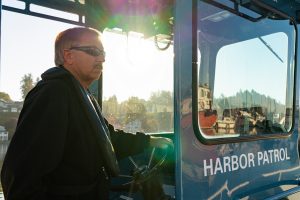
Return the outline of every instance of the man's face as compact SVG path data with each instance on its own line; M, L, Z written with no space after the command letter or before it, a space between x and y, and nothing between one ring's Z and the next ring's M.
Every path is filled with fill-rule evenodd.
M93 81L99 79L100 76L102 72L102 63L105 61L104 52L103 46L100 40L96 35L90 34L85 34L78 43L78 44L71 48L72 60L71 70L79 81L85 85L89 86ZM98 55L99 53L100 51L100 55Z

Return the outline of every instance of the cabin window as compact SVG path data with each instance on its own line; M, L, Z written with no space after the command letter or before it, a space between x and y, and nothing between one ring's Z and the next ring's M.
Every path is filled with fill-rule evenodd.
M106 60L104 64L103 75L103 102L102 100L103 113L108 121L116 128L129 132L164 133L169 132L173 132L173 47L172 43L166 50L159 50L157 46L166 46L169 41L156 44L153 37L147 38L142 34L133 32L125 33L118 29L106 29L103 33L103 44L107 53Z
M198 8L198 26L197 30L198 48L198 78L197 82L198 94L198 107L194 110L198 112L198 122L201 135L205 138L256 136L268 134L282 134L289 133L292 127L293 115L294 75L294 62L295 30L293 25L287 19L275 20L264 18L255 22L241 17L229 12L200 1Z

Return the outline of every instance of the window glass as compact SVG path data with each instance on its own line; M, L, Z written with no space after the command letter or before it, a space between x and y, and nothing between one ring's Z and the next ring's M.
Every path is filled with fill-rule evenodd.
M153 132L173 132L173 50L172 45L166 50L161 51L156 48L156 45L163 47L169 44L164 42L155 43L153 38L148 38L144 39L141 34L131 33L127 36L118 32L106 30L103 34L103 41L107 55L104 67L104 94L103 111L108 120L117 128L123 128L128 131L134 132L138 131ZM41 73L49 68L54 67L54 43L56 35L60 32L75 25L68 24L7 11L2 10L1 37L1 57L0 80L0 169L10 141L14 133L19 115L23 105L24 97L40 78ZM16 4L10 2L9 6L16 7ZM97 91L97 88L92 88L93 92ZM1 186L0 189L0 199L4 197L1 196ZM93 86L98 85L94 83Z
M114 30L106 29L103 34L104 47L107 54L103 72L103 112L106 118L116 128L131 132L145 132L150 133L169 132L173 132L173 44L167 50L158 50L153 38L146 38L141 34L132 32L126 34L119 30ZM157 44L161 47L167 46L167 42Z
M264 19L254 22L200 1L198 13L198 55L199 59L198 74L198 115L199 127L203 136L207 138L226 137L234 137L248 135L271 134L288 133L292 127L294 68L294 26L287 20L278 20Z
M1 59L0 82L0 167L1 167L9 142L15 130L18 117L22 108L24 97L40 78L41 73L42 73L49 68L54 67L54 42L57 33L65 29L74 26L72 25L58 22L6 11L2 11L1 42Z

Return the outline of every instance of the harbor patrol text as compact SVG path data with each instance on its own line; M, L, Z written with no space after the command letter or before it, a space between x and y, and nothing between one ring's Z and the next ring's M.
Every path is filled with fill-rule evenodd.
M281 162L286 160L290 160L290 156L289 156L287 148L282 148L278 149L272 149L263 151L259 151L255 153L251 153L238 155L226 156L222 157L218 157L215 159L203 160L204 172L204 176L214 175L220 173L224 173L252 167L260 166L278 162Z

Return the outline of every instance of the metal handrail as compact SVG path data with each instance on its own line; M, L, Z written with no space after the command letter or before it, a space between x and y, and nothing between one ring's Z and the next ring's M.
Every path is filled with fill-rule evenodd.
M300 186L295 187L288 190L284 191L280 193L269 197L264 200L275 200L279 199L278 200L293 194L300 192Z

